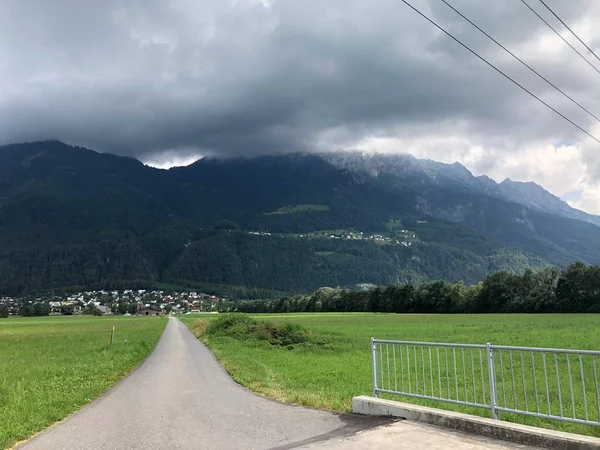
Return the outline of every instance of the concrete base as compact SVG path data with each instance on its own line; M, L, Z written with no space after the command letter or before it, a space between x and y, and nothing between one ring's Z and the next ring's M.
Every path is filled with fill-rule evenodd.
M399 420L394 423L362 431L352 435L315 442L299 447L293 446L294 450L443 450L541 450L537 448L448 429L406 420Z
M352 399L353 412L357 414L379 416L395 417L443 427L530 446L563 450L600 450L600 439L592 437L550 430L459 413L365 396L359 396Z

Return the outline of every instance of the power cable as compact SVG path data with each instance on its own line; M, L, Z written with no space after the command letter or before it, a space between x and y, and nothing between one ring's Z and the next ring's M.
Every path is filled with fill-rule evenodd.
M600 62L600 57L580 38L549 6L542 0L539 1L559 20L576 38L577 38L581 44L583 44L590 53L592 53Z
M599 122L600 122L600 118L599 118L575 100L555 85L525 62L509 50L495 39L474 23L449 3L445 0L441 0L445 4L469 23L500 47L527 68L548 84L555 89L572 102Z
M591 67L600 75L600 70L594 65L582 54L568 41L551 25L534 9L524 0L521 0L522 3L526 5L529 10L531 11L542 21L559 37L587 63Z
M452 39L500 74L534 98L568 122L591 138L595 141L600 144L600 140L581 127L537 96L495 66L469 47L439 25L405 0L400 0L433 25Z

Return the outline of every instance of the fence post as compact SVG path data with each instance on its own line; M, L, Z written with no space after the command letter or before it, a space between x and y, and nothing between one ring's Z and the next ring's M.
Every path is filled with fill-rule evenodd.
M376 347L375 338L371 338L371 342L372 364L372 375L373 393L373 397L377 398L378 397L378 393L377 388L378 390L377 379L377 354Z
M109 346L112 346L113 342L114 334L115 330L115 326L113 324L110 337L110 342Z
M498 419L497 403L495 373L495 369L493 357L493 351L491 343L486 343L486 349L487 359L489 380L490 388L490 393L491 413L493 419Z

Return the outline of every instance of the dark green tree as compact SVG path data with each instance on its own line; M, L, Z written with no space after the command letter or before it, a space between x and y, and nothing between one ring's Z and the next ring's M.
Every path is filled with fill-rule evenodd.
M241 229L239 224L232 220L226 219L222 219L217 222L215 226L216 231L217 230L237 230Z
M102 316L103 314L101 310L96 306L92 304L91 304L82 311L82 314L87 315Z
M50 313L50 309L51 311L50 305L46 302L37 302L33 305L34 309L34 315L37 316L48 316Z
M580 312L585 309L586 299L589 294L587 290L589 283L587 279L587 268L583 262L575 262L568 267L562 274L558 280L556 288L557 312Z

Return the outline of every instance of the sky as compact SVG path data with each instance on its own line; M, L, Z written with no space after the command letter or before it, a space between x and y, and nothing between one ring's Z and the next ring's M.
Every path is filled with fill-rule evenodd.
M486 174L496 180L534 181L581 210L600 214L600 144L535 100L434 27L399 0L128 0L1 0L0 11L0 144L55 139L105 152L133 156L150 165L161 167L187 164L204 155L233 156L281 152L362 150L368 152L407 153L444 162L460 161L476 175ZM600 76L519 0L447 0L453 6L590 111L600 117ZM600 140L600 123L519 64L439 0L408 0L410 3L556 109ZM596 0L544 0L591 48L600 56L600 3ZM600 64L538 0L525 0L599 68Z

